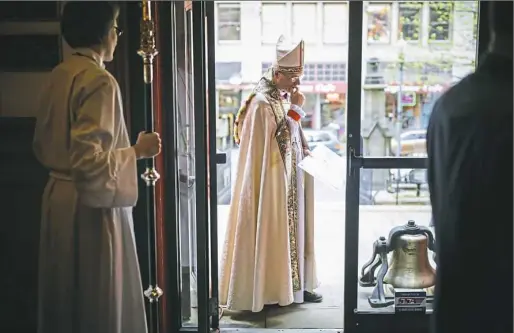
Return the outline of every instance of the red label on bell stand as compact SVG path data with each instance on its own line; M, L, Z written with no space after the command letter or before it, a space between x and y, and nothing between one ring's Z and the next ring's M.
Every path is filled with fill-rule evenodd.
M427 296L425 291L396 291L395 294L395 313L407 313L426 314L426 300Z

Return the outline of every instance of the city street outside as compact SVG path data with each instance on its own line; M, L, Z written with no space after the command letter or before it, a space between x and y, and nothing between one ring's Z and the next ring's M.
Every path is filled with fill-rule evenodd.
M344 245L345 231L345 190L335 190L321 183L315 182L315 241L318 275L321 285L317 291L323 294L324 302L317 304L306 304L282 308L276 307L270 307L258 314L236 314L227 311L222 320L222 326L233 327L301 328L343 328L343 289L345 273L344 268L345 249ZM383 201L378 205L360 205L359 228L359 268L371 258L373 242L381 236L387 237L391 228L405 224L410 220L414 220L417 224L428 226L431 218L431 208L429 204L404 204L396 205ZM229 205L218 205L218 231L220 252L223 244L228 213ZM369 309L367 298L372 289L360 288L358 306L360 310ZM234 149L232 159L233 171L237 162L238 151ZM383 193L383 198L392 199Z
M321 204L328 204L328 206L333 207L344 206L345 198L345 190L337 191L322 183L317 182L315 188L315 195L316 203ZM429 205L428 191L426 185L424 183L419 197L416 196L415 188L405 191L400 191L398 198L400 206L406 204ZM371 194L375 205L396 205L396 193L391 193L387 191L387 188L384 183L383 188L374 189ZM230 173L231 185L233 186L235 179L237 167L237 163L239 156L239 149L235 148L227 152L230 156ZM341 173L346 174L346 162L343 162ZM396 175L396 170L392 172ZM395 184L393 183L392 187L394 188Z

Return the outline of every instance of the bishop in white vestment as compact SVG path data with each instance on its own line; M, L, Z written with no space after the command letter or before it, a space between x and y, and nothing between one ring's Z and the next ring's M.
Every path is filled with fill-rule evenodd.
M306 114L297 104L286 109L281 92L296 87L303 72L304 56L304 45L303 41L291 49L284 46L284 38L280 37L277 47L277 59L274 65L262 78L237 115L235 139L240 145L239 159L232 203L230 208L223 252L220 282L220 304L232 310L248 310L259 313L265 305L277 304L281 306L305 302L320 302L323 298L313 290L318 286L314 249L314 214L313 179L297 167L308 148L301 129L300 118Z

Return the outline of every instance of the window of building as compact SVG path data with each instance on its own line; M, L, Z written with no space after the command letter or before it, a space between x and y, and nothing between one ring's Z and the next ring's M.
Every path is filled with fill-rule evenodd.
M272 63L270 62L264 62L262 63L261 64L261 72L264 73L271 67Z
M429 41L446 41L450 40L451 35L450 33L451 29L452 13L452 2L429 2Z
M347 34L348 19L347 6L345 2L331 2L327 3L323 3L323 43L343 43L347 42L348 32Z
M368 43L390 43L391 29L391 3L369 3L367 7L367 29Z
M346 81L346 63L317 63L316 66L316 77L317 81L329 82L340 81Z
M217 25L218 41L239 41L241 38L241 9L239 4L235 3L219 3L217 6Z
M261 21L262 29L261 34L262 42L275 44L280 36L281 35L287 35L286 14L286 3L263 3L261 6Z
M399 2L398 29L398 38L402 38L408 41L420 41L421 14L423 6L423 2Z
M316 64L311 63L309 64L305 64L304 67L304 74L302 80L302 82L315 82L317 81L316 70Z
M240 75L242 66L240 62L216 62L215 66L215 70L216 82L223 83L229 83L232 77Z
M317 19L316 21L317 3L294 3L292 7L292 27L293 41L298 42L303 39L307 43L316 43L318 38Z

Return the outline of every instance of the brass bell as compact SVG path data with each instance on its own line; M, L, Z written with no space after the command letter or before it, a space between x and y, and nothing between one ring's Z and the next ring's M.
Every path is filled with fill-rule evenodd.
M429 241L426 234L422 233L418 234L403 234L398 237L392 245L392 258L390 261L390 267L384 278L384 283L390 284L396 288L417 289L428 288L435 285L436 281L436 272L430 263L428 255Z
M381 308L393 305L395 301L394 297L386 295L386 290L405 289L423 289L433 287L436 281L436 271L431 265L428 258L428 250L435 251L435 237L429 228L417 225L411 219L407 224L395 227L390 231L388 239L382 236L373 245L373 254L371 258L361 269L361 275L358 282L361 287L375 287L367 300L372 308ZM427 302L433 302L433 295L427 296ZM388 253L392 252L391 260L388 259Z

